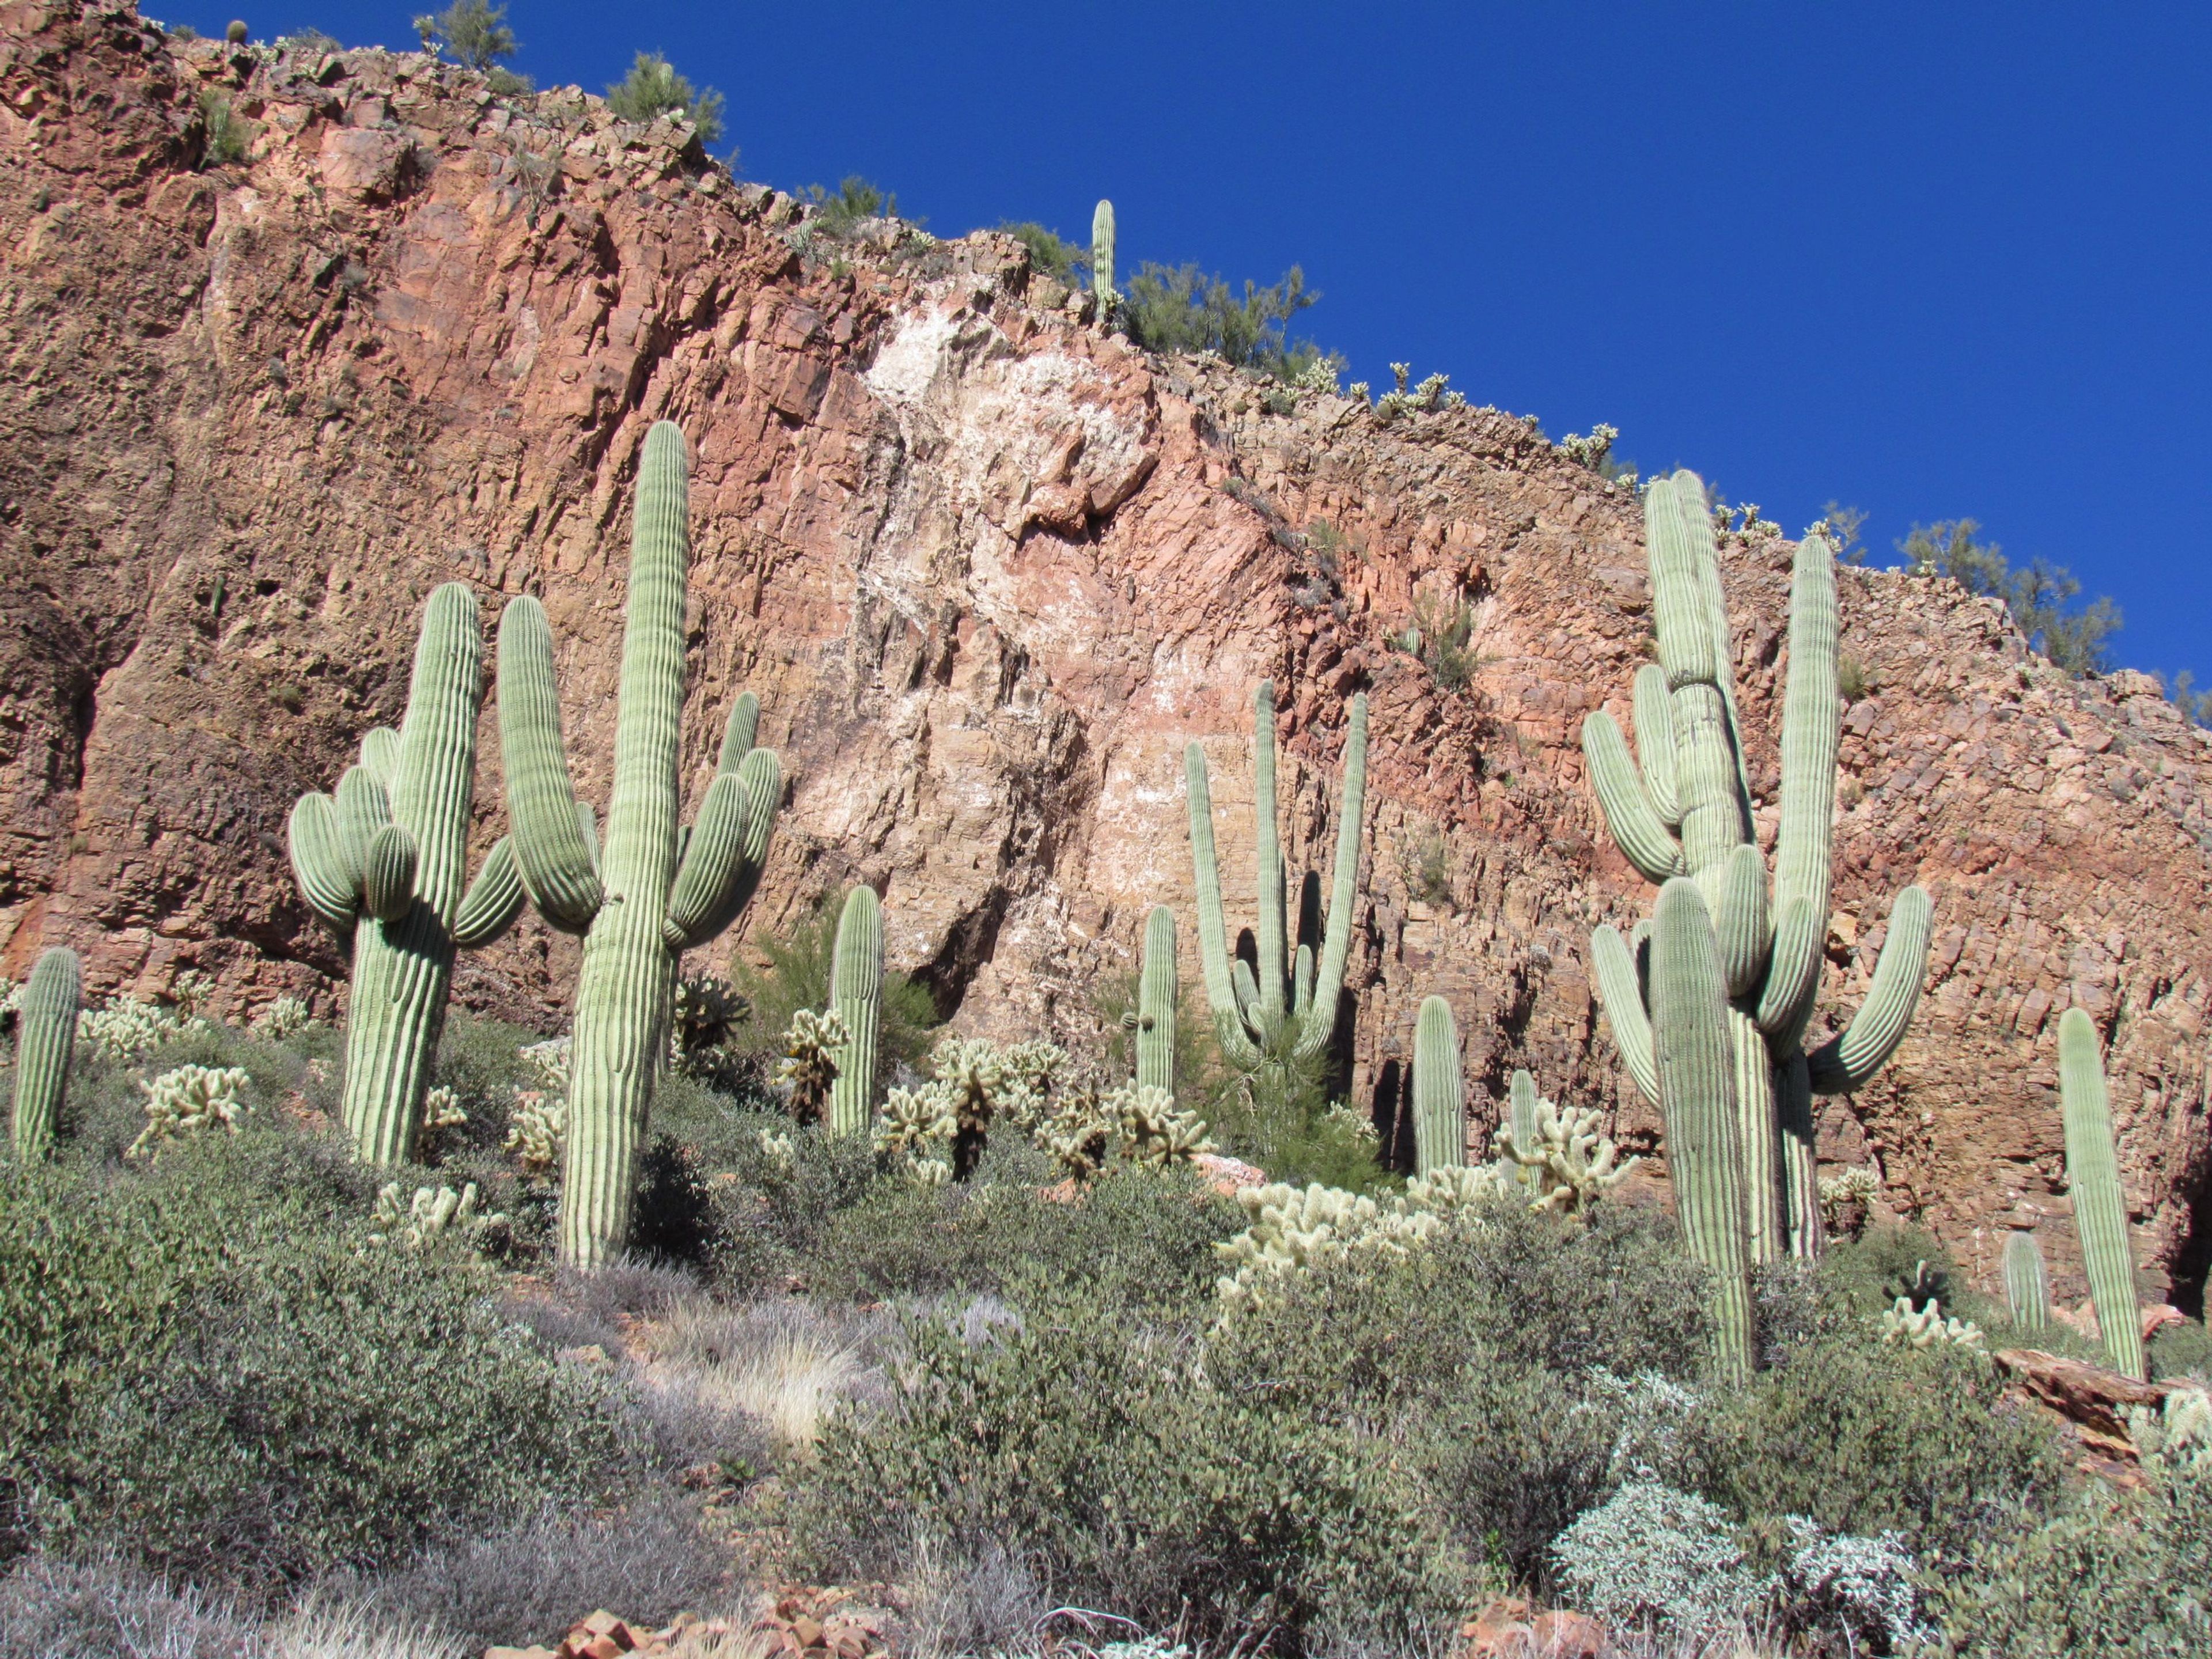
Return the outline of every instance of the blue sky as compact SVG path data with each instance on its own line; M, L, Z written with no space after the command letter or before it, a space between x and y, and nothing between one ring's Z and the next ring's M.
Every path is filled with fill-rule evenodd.
M1864 508L1878 562L1914 520L1973 515L2016 562L2049 557L2124 607L2118 662L2212 678L2212 486L2203 465L2212 396L2212 8L1772 3L1410 5L935 3L761 6L510 0L520 72L600 91L644 47L724 92L742 173L785 186L865 173L940 234L1027 217L1083 237L1099 195L1116 201L1122 270L1151 258L1271 281L1295 261L1323 295L1304 329L1381 388L1394 359L1446 374L1474 400L1538 416L1554 437L1607 420L1644 469L1686 464L1796 532L1832 498ZM246 18L258 39L313 24L350 44L411 42L408 5L283 0ZM149 0L153 9L213 33L227 18Z

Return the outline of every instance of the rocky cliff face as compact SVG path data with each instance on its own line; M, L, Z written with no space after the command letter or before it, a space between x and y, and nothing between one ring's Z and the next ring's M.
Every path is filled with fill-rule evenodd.
M1491 1097L1521 1064L1556 1093L1609 1103L1632 1146L1657 1138L1601 1030L1584 963L1589 926L1642 913L1650 894L1607 842L1581 773L1577 723L1601 700L1621 708L1650 631L1637 504L1509 415L1449 408L1382 419L1362 402L1273 389L1216 364L1152 359L1098 331L1003 238L939 243L887 227L864 247L817 243L790 199L728 179L681 125L626 126L573 89L510 100L420 55L292 53L165 40L128 9L49 0L0 7L0 966L18 974L42 943L77 945L96 987L156 993L186 965L212 972L238 1006L289 988L332 1002L342 964L289 889L281 840L292 799L332 781L365 726L398 718L418 605L439 580L543 596L560 637L571 750L601 788L610 751L633 460L651 421L676 419L694 443L692 786L704 789L726 699L753 688L792 781L770 875L748 926L775 928L823 891L864 879L884 892L889 951L970 1029L1095 1040L1091 988L1131 966L1147 905L1191 900L1180 753L1195 738L1212 757L1232 925L1253 865L1248 698L1270 676L1283 703L1291 853L1325 865L1346 696L1373 699L1366 879L1348 988L1349 1090L1388 1111L1423 994L1447 994ZM1895 889L1921 880L1938 913L1928 994L1899 1058L1865 1094L1826 1105L1823 1156L1880 1164L1890 1206L1923 1217L1990 1277L2004 1227L2043 1216L2065 1237L2055 1016L2078 1002L2106 1031L2129 1196L2154 1273L2199 1295L2212 1237L2205 1042L2212 870L2199 787L2212 754L2141 675L2071 683L2027 653L2002 613L1943 581L1845 572L1845 642L1868 685L1847 714L1827 1010L1855 1008ZM1753 773L1770 836L1787 545L1736 538L1723 553ZM465 967L459 994L475 1006L557 1023L574 945L533 924ZM1473 673L1453 689L1389 641L1421 608L1471 604ZM203 166L207 94L253 125L244 162ZM503 822L490 731L478 837ZM2056 1243L2060 1289L2081 1294L2071 1246Z

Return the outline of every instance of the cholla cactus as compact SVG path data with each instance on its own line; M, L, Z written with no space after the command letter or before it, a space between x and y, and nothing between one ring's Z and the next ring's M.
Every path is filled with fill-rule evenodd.
M569 1085L571 1040L567 1035L520 1047L516 1054L538 1079L542 1091L565 1097Z
M1232 1273L1218 1280L1217 1289L1225 1314L1263 1304L1271 1284L1343 1256L1353 1245L1366 1239L1382 1222L1385 1212L1370 1198L1316 1183L1301 1189L1282 1183L1241 1189L1236 1196L1249 1218L1246 1231L1214 1246L1218 1257L1234 1267Z
M2185 1474L2212 1478L2212 1397L2200 1388L2180 1388L2168 1394L2158 1413L2140 1406L2130 1409L2128 1419L2130 1437L2138 1450L2146 1468L2160 1475Z
M952 1151L960 1122L949 1087L939 1082L915 1091L896 1087L888 1091L874 1133L873 1144L878 1152L902 1164L922 1184L942 1184L953 1176Z
M1317 355L1292 378L1291 384L1300 389L1318 392L1332 397L1341 396L1340 374L1336 362L1326 355Z
M1594 471L1601 470L1609 457L1612 447L1620 436L1618 429L1608 423L1599 422L1586 435L1571 434L1560 440L1556 447L1562 455Z
M808 1124L820 1121L837 1073L835 1052L849 1041L849 1034L841 1017L834 1010L819 1014L803 1008L796 1012L785 1036L786 1055L777 1065L775 1083L789 1090L790 1113L799 1123Z
M1088 1086L1072 1090L1055 1098L1052 1112L1032 1132L1037 1146L1054 1158L1064 1174L1079 1181L1098 1174L1111 1156L1127 1164L1158 1170L1215 1149L1206 1136L1207 1125L1189 1110L1177 1109L1173 1095L1164 1089L1130 1084L1102 1093Z
M559 1163L565 1147L567 1113L565 1098L543 1091L518 1090L503 1149L515 1154L525 1172L534 1178L546 1178Z
M270 1042L281 1042L303 1030L312 1023L313 1017L307 1004L302 999L288 994L278 996L264 1006L251 1021L251 1029L254 1033Z
M1512 1123L1502 1124L1494 1136L1501 1182L1520 1183L1530 1192L1534 1206L1580 1214L1638 1168L1640 1158L1632 1156L1626 1164L1617 1164L1618 1148L1603 1132L1601 1115L1589 1108L1571 1107L1563 1112L1551 1099L1536 1097L1532 1134L1519 1133Z
M1874 1170L1868 1166L1850 1166L1835 1176L1820 1177L1817 1186L1819 1201L1824 1221L1831 1230L1839 1230L1844 1214L1853 1206L1867 1206L1880 1194L1880 1182Z
M169 987L168 1000L186 1017L198 1016L211 998L216 988L212 976L197 968L186 968L174 975Z
M940 1041L930 1057L930 1067L957 1122L951 1149L951 1168L955 1179L965 1179L980 1159L992 1121L1002 1105L1010 1112L1033 1113L1038 1109L1025 1076L1008 1066L1006 1057L989 1041L949 1036Z
M504 1213L480 1214L477 1210L478 1188L468 1182L458 1194L450 1187L417 1187L410 1202L403 1200L401 1186L395 1181L380 1190L372 1213L369 1243L379 1245L396 1243L405 1249L420 1250L457 1241L482 1248L505 1236L510 1222Z
M145 1108L148 1127L125 1152L131 1157L157 1154L162 1145L182 1135L219 1126L235 1134L247 1109L238 1095L249 1080L247 1072L239 1067L214 1068L187 1063L140 1085L148 1097Z
M763 1128L757 1134L757 1143L763 1153L774 1164L787 1173L796 1168L796 1147L790 1133Z
M1004 1079L1001 1093L994 1103L994 1117L1005 1117L1026 1131L1034 1131L1048 1112L1068 1059L1064 1050L1046 1040L1034 1039L1008 1046L999 1056Z
M748 1012L748 1002L725 980L713 975L696 975L682 976L676 985L670 1043L670 1066L678 1074L725 1085L735 1080L737 1061L728 1047L732 1029Z
M1900 1297L1880 1316L1882 1341L1923 1350L1941 1341L1980 1350L1984 1334L1976 1323L1943 1316L1939 1301L1931 1299L1916 1313L1908 1297Z
M425 1157L434 1155L445 1132L466 1125L468 1119L455 1091L447 1085L437 1085L427 1090L423 1099L420 1149Z
M130 1063L172 1040L208 1029L204 1021L185 1018L153 1004L118 996L98 1011L86 1010L78 1014L77 1039L104 1051L112 1060Z

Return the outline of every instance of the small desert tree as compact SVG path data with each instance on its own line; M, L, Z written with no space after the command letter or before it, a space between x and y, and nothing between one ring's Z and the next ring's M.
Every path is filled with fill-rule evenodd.
M620 118L647 123L665 114L677 114L696 128L703 143L718 143L723 133L724 96L714 88L696 89L664 54L638 52L626 79L607 88L607 104Z
M2101 672L2108 665L2106 639L2122 627L2122 613L2109 598L2100 597L2085 608L2069 608L2081 592L2080 583L2068 569L2037 557L2023 568L2014 569L1996 543L1977 538L1981 526L1971 518L1915 526L1897 548L1915 574L1949 575L1975 594L2001 598L2033 647L2069 674Z
M448 52L463 65L519 89L527 83L502 69L501 61L514 55L519 47L512 31L506 25L506 8L492 6L488 0L456 0L442 13L416 16L414 23L427 51ZM495 84L495 90L509 89Z

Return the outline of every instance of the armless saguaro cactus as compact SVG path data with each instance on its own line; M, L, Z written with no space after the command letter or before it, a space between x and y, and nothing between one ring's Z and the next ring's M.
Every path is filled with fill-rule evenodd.
M16 1159L25 1163L43 1156L54 1139L73 1054L82 999L82 976L78 957L67 948L53 947L42 953L23 989L19 1005L16 1056L12 1101L12 1145Z
M1295 958L1287 954L1286 889L1277 818L1273 690L1264 681L1255 694L1255 766L1259 871L1256 978L1249 963L1230 954L1214 842L1209 776L1202 747L1193 741L1185 754L1203 981L1224 1054L1235 1066L1255 1067L1280 1054L1283 1043L1301 1060L1322 1053L1334 1034L1349 948L1360 850L1367 750L1367 702L1364 692L1352 698L1345 749L1343 790L1331 896L1323 938L1317 918L1302 904Z
M1115 211L1110 200L1101 199L1094 210L1091 261L1097 322L1102 329L1109 325L1116 296L1115 287Z
M473 794L477 720L484 692L477 600L466 583L445 583L429 596L418 639L406 711L399 732L376 727L363 738L361 763L345 772L334 797L311 792L297 802L289 822L290 858L301 895L318 917L353 945L342 1116L362 1161L382 1166L410 1161L416 1152L428 1073L444 1022L455 951L494 941L518 915L524 896L509 838L495 842L465 892L466 845Z
M1448 1001L1442 996L1430 995L1420 1005L1417 1021L1413 1080L1416 1176L1425 1177L1437 1169L1464 1166L1466 1160L1466 1121L1461 1051L1455 1021Z
M2008 1237L2002 1256L2002 1267L2008 1304L2014 1324L2024 1331L2041 1332L2050 1324L2049 1291L2045 1265L2039 1243L2032 1231L2013 1231Z
M758 703L748 694L732 706L716 774L688 836L679 833L679 740L684 689L688 518L685 442L679 428L665 421L653 427L643 448L636 492L615 745L613 786L603 848L596 843L591 813L575 799L562 741L550 629L542 605L526 596L508 604L499 627L498 694L511 822L521 882L550 924L584 936L574 1012L561 1229L562 1257L574 1266L597 1267L624 1249L629 1232L638 1160L658 1073L665 1058L679 953L711 939L735 921L757 889L782 788L780 763L773 751L753 747Z
M872 1116L872 1096L878 1065L883 953L881 913L878 897L872 888L862 884L848 894L836 933L832 965L831 1010L842 1018L848 1037L834 1052L836 1073L831 1085L830 1121L832 1132L842 1135L867 1133Z
M2099 1036L2091 1018L2078 1006L2067 1009L2059 1025L2060 1076L2066 1159L2074 1215L2102 1341L2116 1369L2140 1380L2148 1378L2125 1202L2122 1191Z
M1137 1087L1160 1088L1173 1095L1176 1085L1175 1054L1177 1036L1177 1006L1179 995L1176 932L1173 910L1166 905L1155 906L1147 917L1139 984L1135 1038Z
M1700 480L1683 471L1646 489L1646 528L1659 660L1638 671L1634 689L1635 758L1609 714L1593 712L1583 725L1583 751L1608 827L1625 855L1655 884L1691 879L1722 970L1713 1015L1727 1030L1749 1264L1819 1255L1822 1237L1814 1142L1813 1095L1856 1090L1889 1058L1917 1006L1929 938L1929 901L1917 885L1899 893L1864 1006L1841 1034L1807 1054L1802 1042L1818 993L1832 881L1832 830L1842 703L1838 681L1838 614L1832 548L1819 532L1808 534L1795 555L1784 709L1779 836L1772 886L1754 835L1732 677L1733 655L1713 531ZM1658 999L1628 944L1610 927L1592 935L1593 975L1626 1065L1643 1091L1667 1109L1669 1143L1679 1135L1656 1062ZM1717 1088L1717 1074L1702 1066L1694 1075L1678 1072L1673 1089Z

